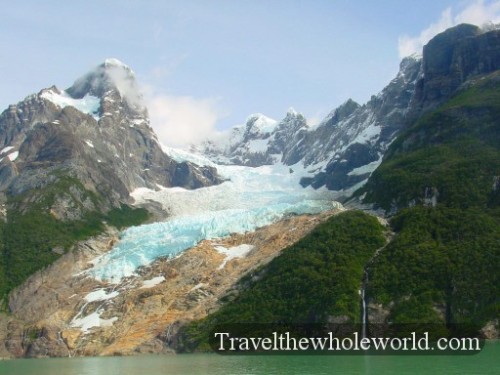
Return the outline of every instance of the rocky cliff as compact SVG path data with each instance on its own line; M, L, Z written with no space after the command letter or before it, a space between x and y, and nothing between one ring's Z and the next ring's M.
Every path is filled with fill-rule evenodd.
M433 109L451 97L462 84L472 77L488 74L500 69L500 30L485 32L476 26L466 24L462 24L449 29L433 38L424 48L423 52L422 69L412 102L413 115L417 115L421 112Z
M61 174L73 177L82 183L85 189L100 195L109 207L129 200L129 193L138 187L177 186L195 188L220 182L215 170L209 167L201 167L188 162L180 163L173 160L164 153L149 123L147 111L142 102L134 74L130 68L115 59L109 59L78 80L68 90L62 91L55 87L45 89L10 107L0 115L0 192L5 196L19 196L24 193L42 189L58 180ZM71 196L78 201L78 195Z
M129 193L140 187L154 189L175 186L193 189L222 182L214 167L200 166L187 161L176 161L165 153L149 123L147 112L140 96L134 74L130 68L115 59L108 59L63 91L55 87L44 89L11 106L0 115L0 301L5 299L10 290L21 283L32 273L50 264L78 241L101 232L106 222L119 227L138 224L149 218L145 210L134 210L129 207L134 202ZM157 217L165 217L165 213L154 206L152 212Z

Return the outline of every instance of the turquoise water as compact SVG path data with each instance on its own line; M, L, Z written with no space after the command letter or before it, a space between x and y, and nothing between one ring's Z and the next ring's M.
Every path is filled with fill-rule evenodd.
M263 374L267 375L282 374L382 374L386 375L419 374L448 375L461 374L500 374L500 341L486 344L481 354L469 356L322 356L222 356L215 354L196 354L134 357L100 357L86 358L30 359L7 361L0 361L0 375L27 375L31 374L44 375L156 375L235 374Z

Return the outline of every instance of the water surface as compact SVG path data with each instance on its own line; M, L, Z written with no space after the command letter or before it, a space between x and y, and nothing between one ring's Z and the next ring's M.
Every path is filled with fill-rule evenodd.
M480 354L468 356L365 356L361 355L341 356L326 355L320 356L292 355L254 356L222 356L215 354L195 354L133 357L103 357L81 358L36 359L0 361L0 374L6 375L160 375L232 374L237 375L263 374L267 375L282 374L379 374L390 375L413 374L451 375L482 374L499 374L500 364L500 341L488 343Z

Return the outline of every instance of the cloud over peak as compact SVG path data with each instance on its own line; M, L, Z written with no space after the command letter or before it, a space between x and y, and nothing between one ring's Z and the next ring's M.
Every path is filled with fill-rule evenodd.
M216 124L219 119L224 117L225 113L219 108L219 100L216 98L196 98L192 96L177 96L162 94L148 94L146 97L146 102L149 113L151 124L162 143L168 146L184 148L194 143L196 143L208 138L216 133Z

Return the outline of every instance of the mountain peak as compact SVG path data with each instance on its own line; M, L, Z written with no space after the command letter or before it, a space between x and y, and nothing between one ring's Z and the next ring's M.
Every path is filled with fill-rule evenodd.
M285 123L294 122L298 120L300 121L304 120L305 123L305 119L302 113L298 112L292 107L290 107L286 113L286 114L285 118L281 121L281 123Z
M251 128L258 132L265 133L269 133L273 131L278 123L277 121L266 116L260 113L256 113L249 116L246 121L246 127L248 132Z
M134 73L131 68L116 58L108 58L102 63L80 78L76 80L72 86L65 91L73 98L81 99L87 95L90 95L102 98L114 90L131 106L135 108L143 108L142 98Z
M360 105L352 99L350 97L348 100L332 111L328 117L328 122L332 124L336 124L350 116L354 111L360 107Z
M116 67L121 68L127 70L131 70L129 66L128 66L117 58L106 58L103 63L104 67Z

